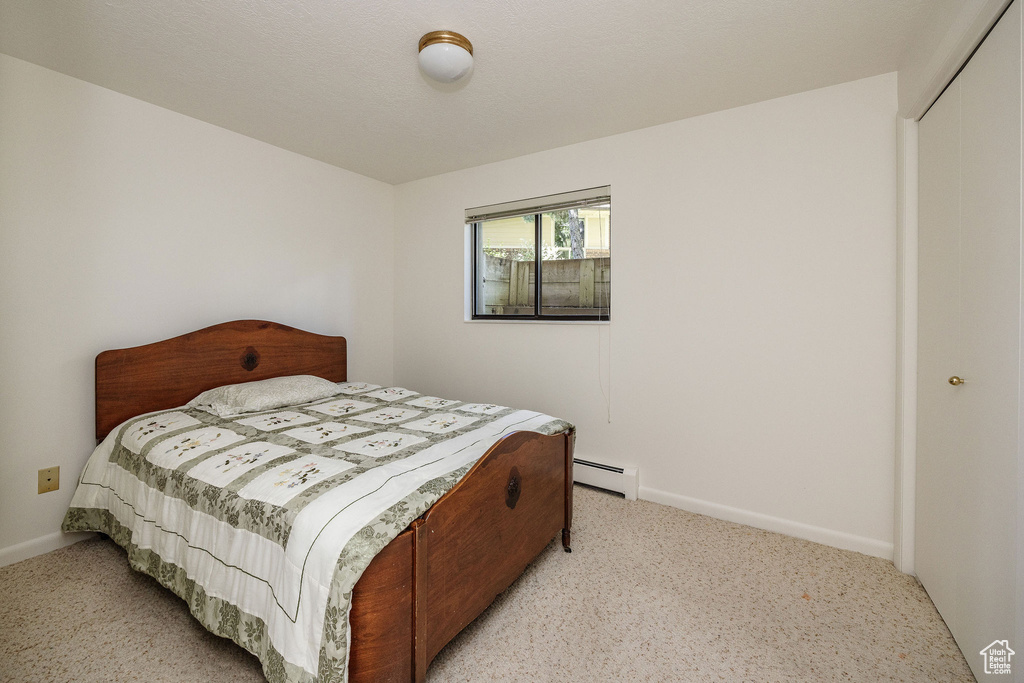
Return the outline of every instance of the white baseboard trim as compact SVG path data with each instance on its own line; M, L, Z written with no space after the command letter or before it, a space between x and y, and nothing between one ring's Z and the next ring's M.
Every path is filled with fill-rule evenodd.
M641 499L663 504L691 512L803 539L888 560L893 560L893 544L873 539L811 525L667 492L640 485L639 495Z
M0 550L0 567L8 565L62 548L75 543L95 537L95 533L72 533L57 532L17 544Z

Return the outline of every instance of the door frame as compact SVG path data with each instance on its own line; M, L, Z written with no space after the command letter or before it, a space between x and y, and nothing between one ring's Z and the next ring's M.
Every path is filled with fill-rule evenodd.
M917 411L918 311L918 124L916 120L899 118L897 122L897 302L896 396L893 550L893 563L899 571L909 574L915 573L915 534Z

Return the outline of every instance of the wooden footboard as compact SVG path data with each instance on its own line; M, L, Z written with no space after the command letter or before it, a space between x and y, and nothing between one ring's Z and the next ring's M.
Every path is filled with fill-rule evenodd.
M351 653L349 661L349 681L354 682L407 683L412 679L413 663L413 573L414 532L410 527L394 539L373 559L354 588L350 614Z
M567 551L572 511L572 432L550 436L518 431L496 444L459 483L389 545L368 568L354 589L352 607L352 653L349 672L351 681L423 681L429 663L445 645L493 602L560 531ZM406 639L411 631L412 648Z

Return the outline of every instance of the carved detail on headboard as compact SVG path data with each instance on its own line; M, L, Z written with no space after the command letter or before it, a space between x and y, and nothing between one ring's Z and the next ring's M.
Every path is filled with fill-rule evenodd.
M240 361L241 367L248 371L253 371L259 364L260 354L254 347L250 346L245 349L245 353L241 356Z

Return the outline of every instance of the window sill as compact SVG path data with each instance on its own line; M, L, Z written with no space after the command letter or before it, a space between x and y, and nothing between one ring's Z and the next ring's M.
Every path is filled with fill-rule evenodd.
M499 319L475 318L466 318L463 323L478 324L529 324L552 325L610 325L611 320L576 320L554 319L549 320L539 319L511 319L507 318Z

